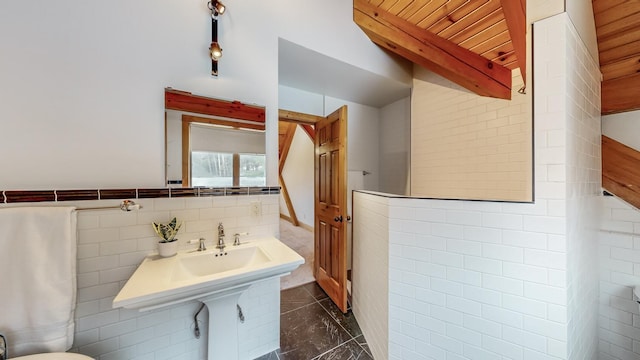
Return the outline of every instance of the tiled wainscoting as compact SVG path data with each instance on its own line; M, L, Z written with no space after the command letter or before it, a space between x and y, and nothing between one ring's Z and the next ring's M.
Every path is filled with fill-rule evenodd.
M208 313L204 311L199 315L201 338L195 339L193 316L201 304L195 301L143 313L136 311L112 308L112 300L145 256L155 252L157 239L150 222L167 222L174 216L185 223L179 233L180 248L194 248L198 245L187 245L188 240L205 237L207 246L213 247L218 221L224 224L226 233L249 232L248 240L278 235L279 227L278 194L268 195L217 196L135 199L143 208L138 211L124 212L118 209L78 211L78 261L77 274L78 286L74 351L91 356L99 360L152 359L178 359L201 360L206 359ZM252 359L279 348L279 279L272 279L252 286L240 299L246 321L240 327L241 359ZM1 206L75 206L79 208L118 206L121 200L100 200L7 204ZM261 202L261 216L252 215L249 205L254 202Z
M599 257L600 278L599 307L599 360L640 359L640 314L639 305L633 295L633 288L640 285L640 211L614 197L603 197L603 219L601 227L598 253Z

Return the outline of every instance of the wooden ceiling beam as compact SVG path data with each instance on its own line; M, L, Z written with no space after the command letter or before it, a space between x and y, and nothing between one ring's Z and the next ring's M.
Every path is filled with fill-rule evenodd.
M280 144L279 170L278 174L284 200L288 210L291 221L294 226L299 226L299 222L296 215L294 206L293 205L282 173L295 133L296 129L298 125L291 122L279 122L279 127L283 128L278 132L284 132L284 137L280 140L284 143Z
M640 152L604 135L602 137L602 187L613 194L619 197L628 203L640 209L640 169L637 165L640 161Z
M434 72L467 89L479 95L503 99L511 99L511 71L507 68L480 56L432 33L416 26L396 16L371 5L365 0L354 0L354 21L369 37L374 43Z
M324 118L319 116L292 111L289 110L279 109L279 121L290 122L294 123L301 124L313 125Z
M167 88L165 90L165 109L190 112L195 113L236 119L256 122L265 123L265 108L260 106L244 104L238 101L229 101L194 95L188 92Z
M640 109L640 98L638 95L640 92L640 73L636 73L636 74L620 78L609 80L602 82L601 94L602 100L602 106L601 111L603 115Z
M523 81L526 86L526 65L527 61L526 31L527 27L526 22L526 0L500 0L509 31L511 40L516 54L518 65L520 69Z
M315 141L315 129L313 126L305 124L300 124L300 125L305 132L309 137L312 143L316 142Z
M285 126L284 131L285 135L283 140L284 144L282 144L282 150L280 154L279 163L279 173L282 173L285 164L295 133L297 126L295 123L289 123L283 122L279 125Z

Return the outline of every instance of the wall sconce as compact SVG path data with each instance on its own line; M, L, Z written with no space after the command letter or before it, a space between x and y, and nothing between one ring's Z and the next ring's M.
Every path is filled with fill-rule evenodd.
M209 49L209 53L212 61L212 69L211 74L214 76L218 76L218 62L222 55L222 49L218 41L218 16L223 14L226 10L226 6L221 2L217 0L212 0L208 2L208 7L211 11L212 27L212 41Z

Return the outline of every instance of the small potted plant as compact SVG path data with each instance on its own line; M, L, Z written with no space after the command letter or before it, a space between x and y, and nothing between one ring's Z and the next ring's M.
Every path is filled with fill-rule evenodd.
M182 225L182 222L178 223L175 217L167 224L157 223L153 222L152 225L156 233L161 239L158 244L158 249L160 257L169 257L175 255L177 252L177 246L178 244L176 236L179 230Z

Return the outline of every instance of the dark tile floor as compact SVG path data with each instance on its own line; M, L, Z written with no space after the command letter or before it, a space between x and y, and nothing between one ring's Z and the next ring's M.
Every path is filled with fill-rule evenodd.
M315 282L281 291L281 316L280 349L259 358L259 360L372 360L371 352L353 314L349 310L347 314L343 314L332 302L320 287Z

